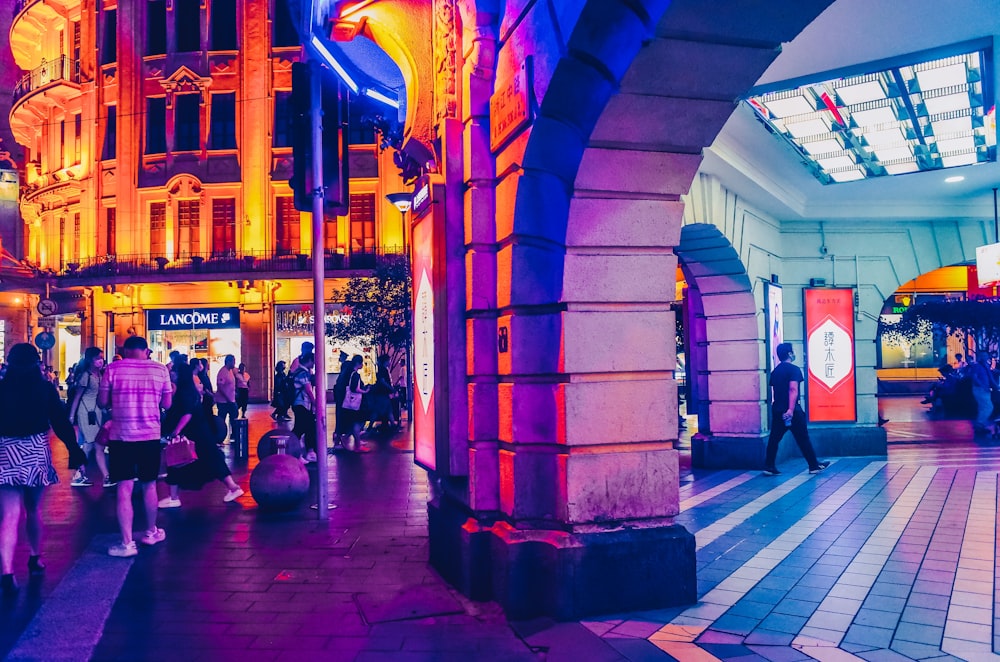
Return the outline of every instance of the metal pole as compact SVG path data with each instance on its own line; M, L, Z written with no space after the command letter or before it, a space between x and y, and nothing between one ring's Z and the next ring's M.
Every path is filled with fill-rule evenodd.
M996 243L1000 243L1000 217L998 217L998 187L993 187L994 215L995 237Z
M328 475L328 461L326 437L326 416L325 313L325 265L324 254L325 238L323 176L323 134L321 72L315 64L311 64L310 89L310 114L312 134L312 159L311 168L313 187L312 222L313 294L315 362L315 395L317 462L317 504L318 520L328 520L329 499L327 479Z

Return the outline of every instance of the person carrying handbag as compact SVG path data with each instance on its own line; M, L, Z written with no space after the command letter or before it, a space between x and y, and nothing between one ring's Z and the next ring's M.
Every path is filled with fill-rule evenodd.
M77 428L78 442L88 456L92 454L103 477L103 488L111 488L117 484L110 479L105 448L95 446L96 437L104 421L104 411L98 406L98 396L103 368L105 363L103 350L96 347L90 347L85 350L83 358L76 369L74 393L69 406L70 418ZM80 466L70 483L73 487L86 487L93 484L87 475L85 466Z
M354 437L355 443L360 441L361 428L365 420L363 412L364 394L369 391L369 387L364 384L361 379L360 370L363 365L363 359L361 355L354 355L350 362L350 377L343 401L342 412L338 410L338 419L343 411L345 418L345 425L344 429L349 431L349 435Z
M196 460L182 466L168 467L165 481L169 488L169 495L158 502L159 509L180 508L179 488L197 490L213 480L221 481L228 489L222 500L229 503L245 493L233 479L222 451L215 442L214 435L201 403L201 395L196 387L194 375L191 366L178 364L176 389L171 406L166 412L162 430L169 443L182 435L194 443Z

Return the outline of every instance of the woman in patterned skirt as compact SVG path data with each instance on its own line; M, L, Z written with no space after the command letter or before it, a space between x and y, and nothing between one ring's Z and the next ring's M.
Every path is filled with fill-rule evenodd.
M26 510L26 528L30 550L28 565L30 574L41 574L45 567L41 560L41 522L39 507L44 487L59 482L52 463L48 432L52 427L69 452L70 468L79 468L87 459L77 442L72 424L54 386L44 379L38 351L27 342L12 346L7 358L7 371L0 383L0 518L0 589L5 596L16 594L17 586L13 573L13 559L22 507Z

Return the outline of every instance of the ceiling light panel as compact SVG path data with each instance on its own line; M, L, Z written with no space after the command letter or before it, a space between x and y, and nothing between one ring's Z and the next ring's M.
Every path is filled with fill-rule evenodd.
M766 124L805 160L816 177L825 184L963 166L996 160L996 131L992 86L982 82L992 80L992 41L986 39L934 50L931 55L919 53L820 75L813 82L775 83L753 91L745 100L761 122Z

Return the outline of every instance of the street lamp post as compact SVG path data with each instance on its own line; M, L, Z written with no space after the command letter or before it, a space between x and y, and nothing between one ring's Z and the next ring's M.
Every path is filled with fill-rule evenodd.
M384 197L401 212L401 228L403 244L403 252L406 257L408 270L411 266L412 261L409 249L409 230L406 224L406 214L410 211L412 204L412 194L408 192L389 193ZM412 342L407 346L406 361L406 408L408 421L412 422L413 417L412 404L412 386L411 382Z

